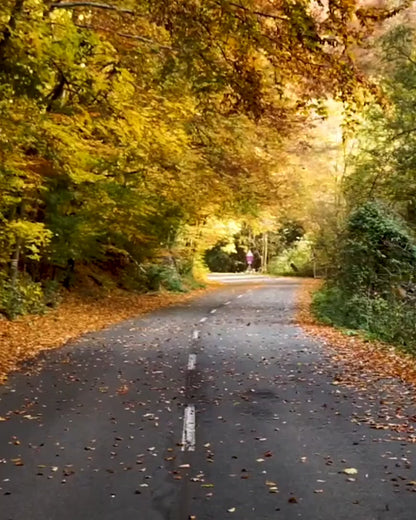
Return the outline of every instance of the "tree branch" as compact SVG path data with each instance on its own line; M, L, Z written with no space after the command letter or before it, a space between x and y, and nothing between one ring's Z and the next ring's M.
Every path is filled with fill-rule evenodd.
M62 3L57 2L53 3L50 7L51 10L56 9L73 9L79 7L87 7L99 9L110 10L119 12L133 15L134 11L132 10L121 8L107 4L98 3L86 1L76 1L74 2L60 2Z
M401 137L405 135L408 135L414 132L416 132L416 128L410 128L397 133L393 136L393 139L396 139Z
M232 2L227 2L230 6L234 7L250 14L255 15L261 17L268 18L276 20L286 21L290 19L289 18L285 16L281 16L262 12L262 11L253 10L240 4L230 1ZM222 7L223 7L223 5L220 1L216 3Z
M160 43L152 39L136 35L114 31L114 30L99 26L95 27L91 25L74 24L76 27L90 30L108 32L116 35L120 37L140 41L149 45L152 45L159 48L171 51L175 50L173 47L166 45Z

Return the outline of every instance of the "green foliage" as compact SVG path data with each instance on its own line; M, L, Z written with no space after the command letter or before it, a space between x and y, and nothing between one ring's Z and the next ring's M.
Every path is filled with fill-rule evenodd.
M43 314L50 308L56 307L61 302L61 288L59 283L54 280L47 280L43 282L34 282L28 274L19 276L19 278L14 285L9 280L3 280L0 284L0 313L10 319L14 319L21 315L28 314Z
M124 269L119 277L119 282L122 288L139 292L158 291L162 289L174 292L185 292L187 283L192 281L191 273L188 271L181 274L175 267L161 264L151 264L147 265L131 265Z
M414 109L416 102L416 37L415 29L402 24L397 26L381 38L376 49L380 57L377 73L383 89L383 103L372 103L363 114L362 121L355 135L355 151L349 159L353 171L345 180L345 191L350 208L361 204L368 200L375 199L384 200L394 207L414 229L416 225L416 129L416 114Z
M268 272L275 275L304 276L310 276L313 274L312 259L312 250L310 241L306 238L302 238L293 245L285 250L271 261L268 266Z
M305 230L303 226L300 222L294 221L285 221L281 227L278 233L280 241L282 248L287 248L292 246L296 244L305 234Z
M44 303L47 307L54 308L58 306L61 301L61 293L60 289L61 289L59 282L57 280L53 280L47 279L42 283L43 295L43 299Z
M343 179L343 191L346 201L348 215L345 226L335 226L334 240L328 240L328 234L322 233L319 238L334 267L330 272L330 278L324 288L316 294L313 305L316 313L323 321L351 329L362 329L369 335L416 351L416 308L413 294L416 280L416 249L414 240L416 228L416 131L416 64L416 34L414 28L398 21L376 41L369 62L380 86L379 96L364 111L353 136L347 167L348 174Z
M339 260L339 269L336 277L338 285L350 294L362 293L371 296L388 296L398 284L413 281L416 274L416 248L412 239L410 231L402 220L382 205L375 202L368 202L351 213L349 218L345 235L340 249Z
M0 287L0 312L4 314L8 319L13 319L20 315L30 313L36 313L40 314L46 311L46 304L41 284L33 282L29 277L25 276L20 279L16 285L12 285L10 282L4 282Z
M275 258L284 252L292 248L296 250L296 245L305 232L303 227L298 221L284 219L278 231L271 230L260 232L257 228L256 233L253 229L246 221L242 223L240 231L227 239L219 240L215 246L209 249L204 252L204 261L209 269L213 272L241 272L247 270L246 253L251 249L253 256L252 270L261 270L265 254L267 254L267 258ZM303 267L304 261L300 257L303 253L299 251L297 260ZM293 275L293 271L289 268L289 272Z
M241 272L247 270L246 257L246 253L243 248L239 247L238 244L234 244L231 251L223 250L227 248L227 242L221 242L214 247L206 251L204 255L204 261L211 272Z
M410 232L403 220L379 203L368 202L351 213L349 218L346 231L340 246L338 270L324 288L315 294L313 308L322 321L351 329L361 329L380 339L409 348L416 348L416 307L409 291L413 289L416 278L416 248Z
M370 337L380 339L389 343L396 344L411 352L416 353L416 308L413 302L405 302L394 298L370 297L363 295L348 295L338 287L329 285L314 294L313 309L318 318L324 323L332 325L365 331Z
M180 277L176 269L172 266L159 265L155 264L147 267L146 270L147 282L149 290L157 291L163 288L169 291L178 292L184 292L185 290Z

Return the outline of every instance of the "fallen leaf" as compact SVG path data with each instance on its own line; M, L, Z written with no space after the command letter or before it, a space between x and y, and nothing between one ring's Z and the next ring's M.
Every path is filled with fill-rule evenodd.
M358 473L358 470L355 468L346 468L343 470L343 474L344 473L348 475L354 475Z
M129 390L128 386L124 384L118 388L117 393L119 395L123 395L127 394Z

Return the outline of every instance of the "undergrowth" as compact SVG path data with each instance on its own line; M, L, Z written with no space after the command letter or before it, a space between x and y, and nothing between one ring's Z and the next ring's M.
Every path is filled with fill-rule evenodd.
M398 345L409 351L416 353L416 248L411 234L401 219L383 206L375 202L369 202L352 212L346 230L340 242L339 255L337 260L338 268L334 275L314 296L312 306L313 312L322 322L344 328L363 331L370 337Z

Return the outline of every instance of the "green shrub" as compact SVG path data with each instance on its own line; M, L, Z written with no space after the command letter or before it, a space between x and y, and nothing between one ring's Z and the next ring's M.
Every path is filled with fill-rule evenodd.
M286 275L309 276L313 275L312 258L312 251L310 242L305 237L297 242L291 247L285 250L282 254L271 260L268 266L268 272L277 275Z
M43 290L41 284L33 282L29 276L22 275L13 287L10 281L4 281L1 286L0 291L0 312L4 314L8 319L15 319L17 316L32 313L41 314L45 312L46 307Z
M193 289L203 287L203 283L195 279L193 271L193 264L189 261L184 261L176 266L172 265L156 264L141 265L135 264L128 265L122 272L119 277L119 285L124 289L142 293L151 291L151 292L163 289L174 292L184 292L188 289Z
M160 282L162 287L168 291L179 292L184 292L185 290L182 283L181 277L177 271L174 267L162 266L159 271Z
M313 311L323 322L351 329L357 329L365 331L373 337L416 351L416 305L404 287L414 288L416 276L416 249L410 231L398 217L382 205L375 202L367 202L352 213L347 223L346 231L339 249L339 265L335 274L320 291L315 294L312 305Z
M163 288L169 291L176 292L184 292L185 290L183 286L181 278L177 271L173 266L169 266L157 264L152 264L146 267L147 285L148 290L157 291Z
M375 202L368 202L351 213L344 238L340 245L339 269L335 276L338 285L350 293L364 293L370 296L386 295L390 294L393 286L414 280L416 271L416 249L410 231L399 217L379 203Z
M206 251L203 258L204 262L211 272L241 272L245 271L247 267L246 260L246 253L244 249L236 243L233 252L226 250L229 245L226 241L222 241L214 247Z
M132 263L125 267L120 274L118 281L121 288L131 291L142 293L152 289L149 288L149 277L147 271L143 266Z
M386 299L382 297L370 297L358 294L352 295L346 293L337 286L326 286L314 295L312 306L313 311L318 318L324 323L350 329L358 329L366 332L373 338L377 338L387 342L397 344L410 351L416 351L416 308L413 303L399 300L392 298Z
M60 283L56 280L46 280L43 284L43 297L44 303L47 307L56 308L61 301Z

